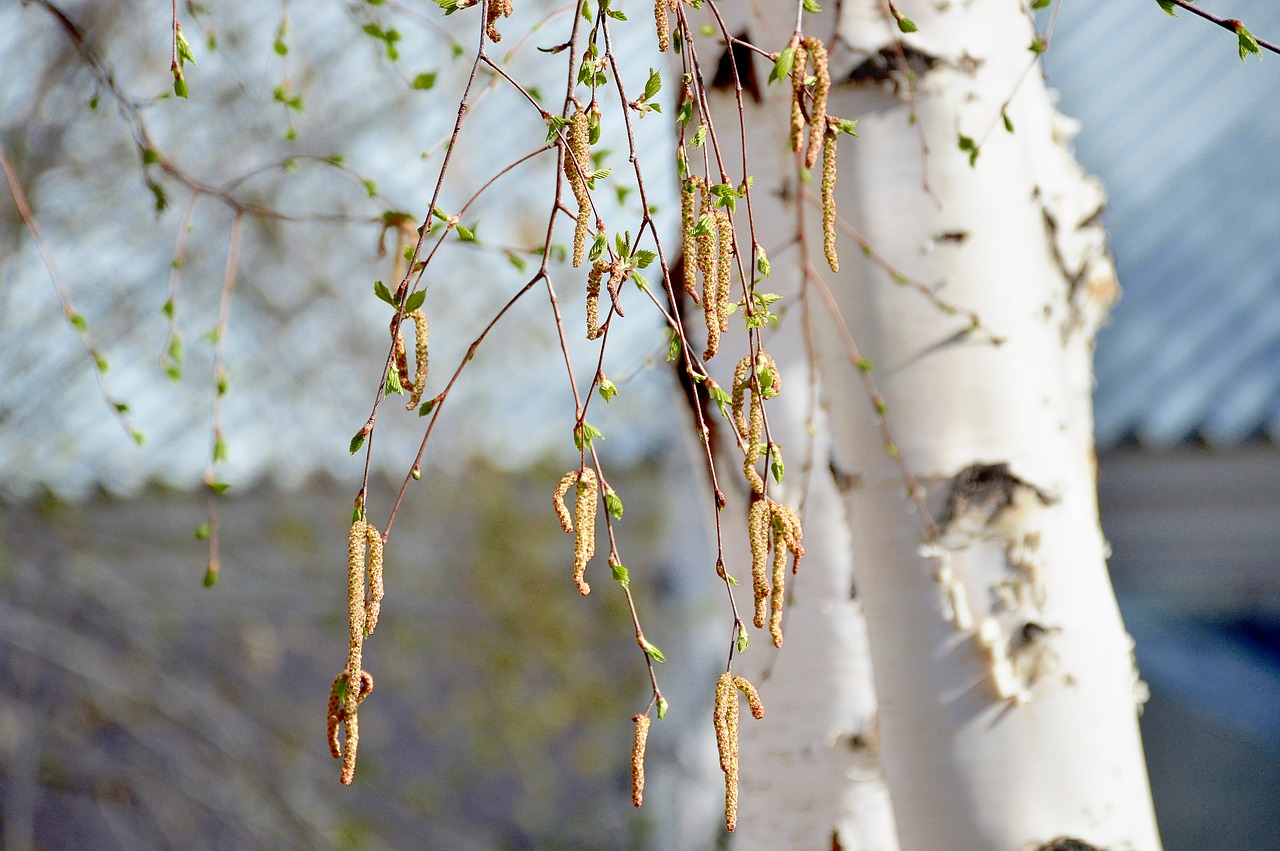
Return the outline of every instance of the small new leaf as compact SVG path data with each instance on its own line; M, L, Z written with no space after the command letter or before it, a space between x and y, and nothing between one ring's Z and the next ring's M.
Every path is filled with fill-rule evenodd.
M618 395L616 385L606 377L602 377L598 386L598 391L603 400L608 403Z
M1169 0L1157 0L1158 3L1163 10L1169 15L1175 17L1177 16L1174 10L1174 4Z
M205 540L209 538L211 534L211 527L210 523L206 522L201 524L195 529L194 534L195 539L200 540Z
M388 288L381 280L374 281L374 292L377 297L394 308L398 308L398 305Z
M644 651L654 660L663 664L666 660L664 655L661 650L646 639L641 638L641 645Z
M613 578L625 588L629 588L629 573L627 568L623 565L614 563L611 560L610 567L612 572Z
M664 720L669 706L668 702L664 698L660 697L657 700L657 715L659 720Z
M416 75L412 82L412 89L426 91L434 87L437 77L437 72L424 72Z
M350 454L354 454L359 451L365 442L366 434L364 430L362 430L354 435L350 442L349 448Z
M656 96L661 90L662 84L660 73L651 68L648 79L645 86L643 97L646 100L650 100Z
M415 311L421 307L425 300L426 294L426 290L419 290L409 295L405 303L404 310L406 314Z
M910 33L917 32L918 28L911 19L904 16L899 15L897 19L897 26L902 33Z
M605 503L609 514L618 520L622 519L624 508L623 503L616 491L609 487L605 493Z
M736 648L738 653L745 653L749 646L749 638L745 629L740 624L736 641Z
M1238 48L1239 56L1242 62L1246 60L1249 54L1257 54L1261 60L1261 53L1259 45L1256 39L1244 25L1237 20L1235 23L1235 31L1238 37Z
M788 47L780 52L769 78L769 83L776 83L788 78L791 74L794 65L795 55L795 48Z

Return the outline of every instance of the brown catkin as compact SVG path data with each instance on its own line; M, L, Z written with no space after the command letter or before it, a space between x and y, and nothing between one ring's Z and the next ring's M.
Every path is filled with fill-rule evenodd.
M808 63L806 47L797 39L793 39L794 57L792 72L792 105L790 131L790 141L793 152L800 153L804 150L804 138L803 133L805 120L803 111L804 87Z
M776 502L772 507L773 521L780 531L783 544L792 554L794 558L793 567L793 574L798 572L799 564L804 555L803 538L803 531L799 518L794 509L787 505Z
M745 393L750 381L752 359L750 355L745 355L736 366L731 385L731 408L734 423L741 435L745 438L748 430L747 422L742 409Z
M808 148L806 152L806 168L813 169L817 162L827 124L826 115L830 83L830 76L827 51L820 40L815 37L809 37L806 41L806 46L812 57L816 81L814 87L814 97L810 119L810 131Z
M512 0L488 0L486 7L486 35L495 43L501 41L502 36L496 29L496 22L499 17L508 17L512 14L513 8Z
M587 286L586 313L586 321L587 339L592 340L598 339L603 333L600 323L599 310L601 279L607 264L598 261L594 263L588 277Z
M754 605L754 623L757 628L764 628L766 621L766 606L770 596L770 587L766 571L769 550L770 534L770 501L767 497L755 496L750 507L748 527L750 552L752 556L752 570Z
M654 10L657 38L660 52L666 52L670 47L670 27L666 0L656 0Z
M835 191L837 164L837 134L829 128L826 133L822 157L821 202L824 254L831 270L835 272L839 272L839 260L836 252L835 229L836 210L835 203Z
M346 786L353 782L359 736L356 709L373 690L373 677L361 669L354 677L348 669L344 669L335 679L331 688L327 726L327 731L331 755L342 760L341 782ZM338 728L340 724L345 726L345 741L339 745Z
M361 519L354 522L349 530L348 571L349 658L348 669L353 676L360 670L363 641L366 635L366 570L365 559L368 545L367 522Z
M564 157L564 171L578 205L573 244L572 266L579 267L585 256L591 204L587 182L590 165L590 117L578 106L570 117L567 134L568 150Z
M590 594L590 586L584 579L586 566L594 555L595 547L595 521L599 496L597 490L597 479L595 471L590 467L584 467L578 479L574 518L575 522L574 585L582 596Z
M563 532L573 533L573 525L570 513L564 502L564 497L568 491L579 479L580 471L574 470L565 474L558 483L554 492L553 499L554 507Z
M641 807L643 802L644 778L644 762L650 719L648 715L638 714L632 718L635 725L632 756L631 760L632 802L635 807Z

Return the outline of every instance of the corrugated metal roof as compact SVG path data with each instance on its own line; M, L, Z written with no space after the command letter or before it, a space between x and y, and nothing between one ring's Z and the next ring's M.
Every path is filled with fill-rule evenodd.
M1112 0L1074 0L1062 3L1046 62L1051 84L1061 92L1061 109L1083 122L1075 147L1082 164L1105 181L1111 201L1107 221L1124 295L1098 339L1096 407L1098 444L1104 447L1135 439L1145 445L1167 446L1199 438L1230 445L1263 436L1280 439L1280 265L1272 261L1280 238L1280 205L1270 192L1280 181L1280 67L1273 56L1240 64L1234 35L1186 13L1172 20L1153 2L1116 3ZM1226 6L1260 36L1280 35L1280 8L1273 3L1241 0Z

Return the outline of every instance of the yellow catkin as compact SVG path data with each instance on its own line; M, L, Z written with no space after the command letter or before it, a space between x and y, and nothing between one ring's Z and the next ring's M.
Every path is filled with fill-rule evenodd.
M587 564L595 554L595 520L598 503L597 478L594 469L585 466L578 479L574 519L576 524L574 562L574 585L582 596L590 594L590 587L584 577Z
M406 403L406 410L413 410L419 405L424 392L428 369L429 328L425 313L420 309L408 313L406 317L415 323L415 354L416 368L414 380L409 380L407 365L404 349L403 338L397 328L397 364L400 374L402 387L409 393L409 399Z
M580 471L574 470L565 474L558 483L554 492L553 503L562 530L567 533L573 533L573 525L570 513L564 502L564 497L572 486L579 480Z
M366 632L366 568L365 561L369 537L367 531L369 524L361 518L353 523L349 532L348 567L349 662L348 668L354 676L360 669L362 647Z
M384 597L383 558L383 544L380 533L372 524L365 523L365 532L369 553L368 576L368 597L366 603L364 630L366 637L373 633L378 621L381 603Z
M745 677L739 676L734 676L732 681L734 686L737 690L741 691L748 701L749 708L753 717L758 720L765 716L765 710L761 699L755 686L748 681Z
M732 675L726 672L719 677L716 688L713 718L719 752L721 769L725 775L726 789L725 805L726 829L731 832L735 830L737 821L739 765L738 758L738 739L740 712L737 692L741 691L747 698L753 717L758 718L764 717L764 707L754 686L743 677Z
M753 394L750 411L748 432L746 436L747 442L743 466L744 474L754 493L763 495L765 488L764 481L756 467L764 446L764 423L763 400L761 396Z
M681 210L684 286L685 291L696 303L700 302L697 292L697 281L698 263L697 242L693 232L696 223L695 212L695 196L697 184L695 177L681 182Z
M783 646L784 638L782 630L782 621L785 603L785 585L787 549L781 538L781 533L774 522L773 546L774 547L771 578L772 586L769 597L769 630L774 646L779 649Z
M827 124L826 115L830 83L830 76L827 51L820 40L815 37L809 37L805 42L813 61L815 79L813 104L810 116L810 132L808 148L806 152L806 168L813 169L817 162Z
M800 153L804 150L804 122L803 103L808 62L806 47L797 39L793 39L794 57L792 72L792 107L790 129L790 141L793 152Z
M718 678L714 702L713 721L716 734L721 770L728 774L732 765L736 764L736 739L730 740L727 724L727 714L730 703L736 701L732 675L725 673Z
M749 385L752 362L751 355L745 355L736 366L731 385L731 409L734 423L739 432L745 437L748 430L747 422L743 410L745 391Z
M837 134L828 128L823 149L821 188L821 202L824 256L833 272L839 272L839 260L836 252L835 229L836 210L835 203L835 192L837 161Z
M587 339L592 340L598 339L602 335L603 330L600 324L599 309L601 279L607 264L600 262L595 262L588 276L587 287L586 312L586 323Z
M732 285L732 259L735 255L733 225L727 210L718 209L715 216L719 252L717 266L718 275L717 288L717 314L719 321L719 330L726 333L729 329L729 307Z
M670 27L666 0L656 0L654 10L657 38L660 52L666 52L670 47Z
M749 509L748 522L749 544L752 557L752 570L754 605L754 623L757 628L764 628L766 621L766 608L770 595L770 587L766 569L768 559L770 535L770 500L762 496L755 496Z
M635 725L632 756L631 760L632 802L635 807L641 807L643 802L644 778L644 762L650 719L648 715L638 714L632 718Z
M572 266L579 267L585 257L591 205L586 176L590 168L590 117L578 106L570 117L567 133L568 148L564 157L564 171L578 205L573 244Z
M794 509L787 505L779 503L773 503L772 510L773 521L780 532L783 544L793 554L793 574L798 572L798 566L805 553L803 545L803 531L799 518Z

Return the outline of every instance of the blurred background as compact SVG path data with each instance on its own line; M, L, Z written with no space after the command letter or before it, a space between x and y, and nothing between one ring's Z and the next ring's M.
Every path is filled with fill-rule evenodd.
M441 17L434 3L178 8L197 63L187 66L190 101L171 100L169 14L121 2L0 4L0 137L36 213L59 278L108 368L103 392L14 205L0 202L0 669L0 831L3 848L712 848L722 833L708 702L718 630L705 517L673 510L669 496L695 486L663 363L667 340L654 316L629 315L605 368L622 392L598 420L627 519L618 528L647 632L667 653L662 682L672 713L652 734L645 810L629 805L630 718L649 698L622 597L566 594L569 542L551 518L549 486L571 462L572 399L543 291L522 298L454 390L389 545L386 613L365 654L378 697L364 705L358 783L344 789L323 744L325 696L346 655L342 554L362 465L345 451L374 399L390 310L371 293L373 279L390 280L394 237L383 232L384 213L421 210L429 199L473 51L471 19ZM1240 65L1233 36L1186 14L1172 21L1153 3L1068 0L1041 14L1051 40L1045 66L1065 112L1081 120L1077 155L1109 188L1108 225L1125 294L1098 340L1096 405L1102 511L1116 587L1152 697L1142 721L1159 820L1168 849L1280 848L1280 452L1280 277L1273 259L1280 209L1267 190L1280 184L1280 77L1271 59ZM452 320L432 327L432 388L439 388L485 324L536 268L554 159L543 156L511 172L462 214L475 242L449 241L427 280L430 303ZM217 420L228 454L217 466L222 581L202 588L208 546L192 534L209 516L203 478L212 450L215 344L234 204L276 209L299 221L246 216L224 350L227 389ZM506 23L501 61L552 105L564 82L534 48L554 46L556 11L522 8ZM498 132L538 147L546 131L536 111L482 73L460 145ZM416 451L424 421L389 405L379 417L370 506L384 515ZM508 164L458 157L440 199L446 212L462 211L474 186ZM1242 19L1261 37L1280 37L1280 9L1259 0L1204 5ZM657 66L646 27L618 48L639 67ZM666 124L638 122L642 145L666 145ZM103 401L104 391L146 440L139 448ZM605 138L613 168L625 165L625 140Z

